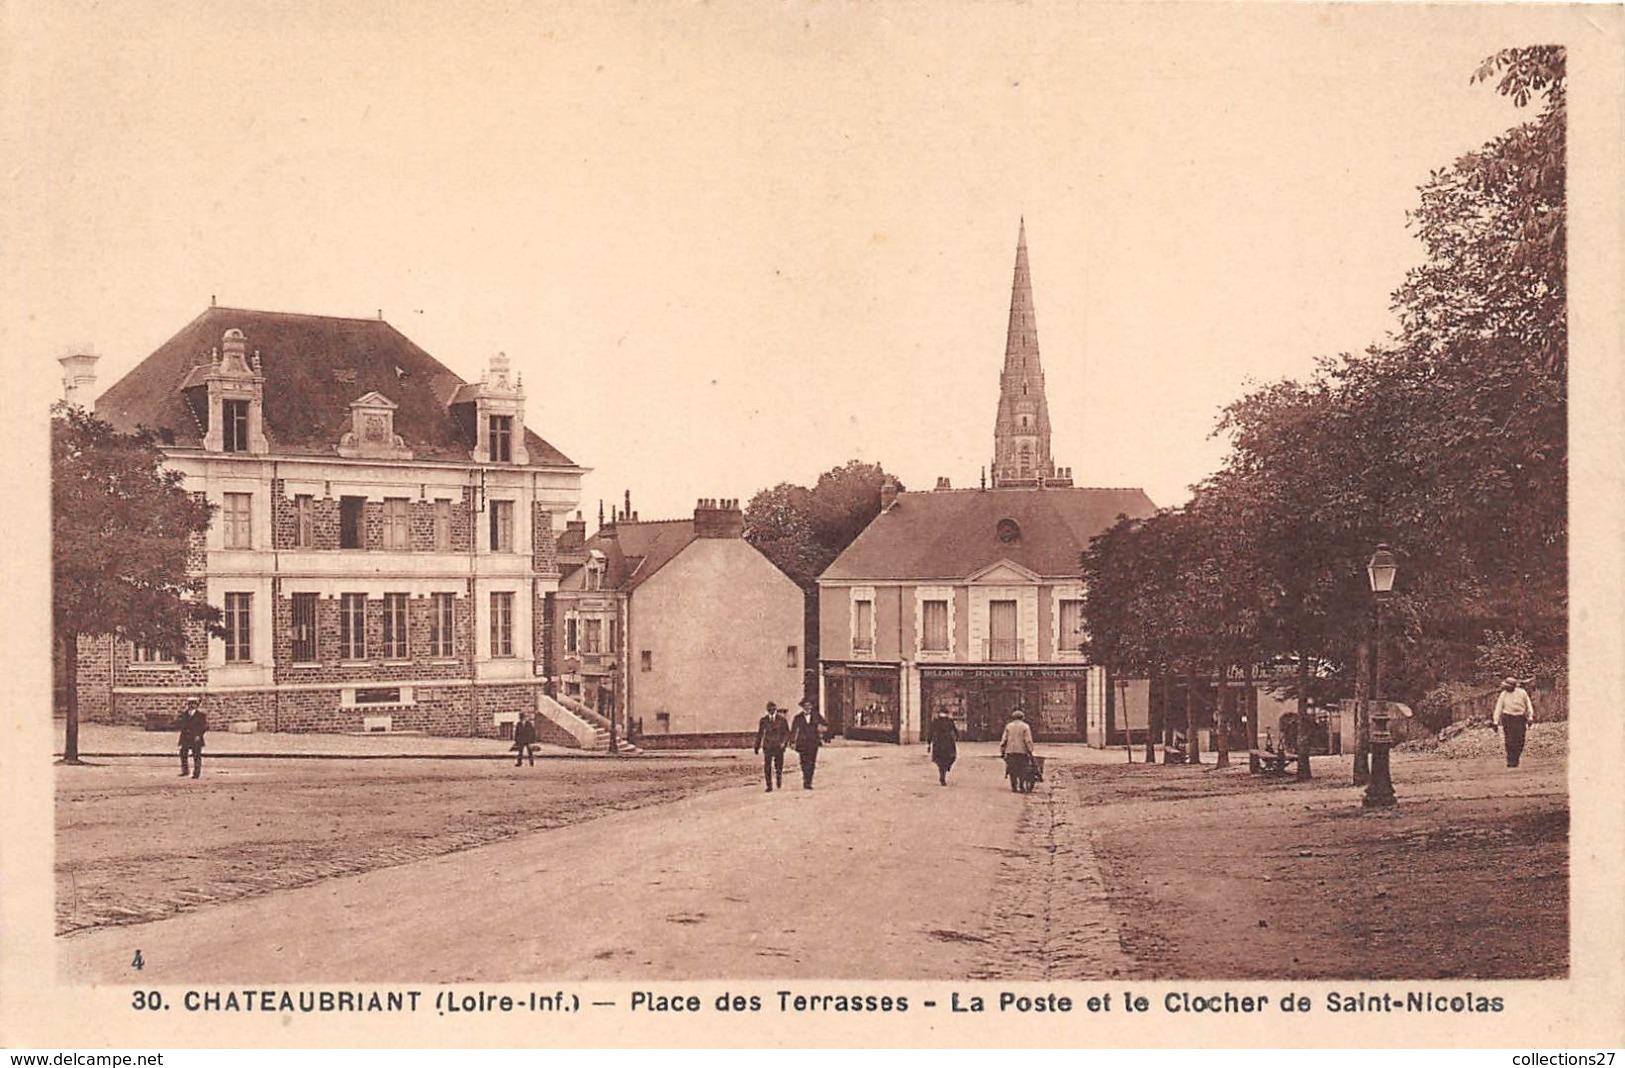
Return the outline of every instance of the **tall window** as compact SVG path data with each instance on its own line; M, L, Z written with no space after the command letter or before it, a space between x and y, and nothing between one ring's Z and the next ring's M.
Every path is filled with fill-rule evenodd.
M874 650L874 605L872 600L861 599L854 601L852 645L854 653L872 654Z
M311 548L314 544L314 504L312 495L296 495L294 502L294 547L299 548Z
M341 595L340 606L340 657L345 660L361 660L366 658L366 595L361 593L346 593Z
M648 672L652 671L652 650L642 650L640 654L640 670L644 672Z
M252 495L245 493L224 493L223 498L222 518L224 537L224 547L228 549L252 549L252 536L251 517Z
M449 552L452 547L452 502L448 499L435 499L434 504L434 549L438 552Z
M602 650L602 620L593 618L581 619L581 651L585 654L599 654Z
M490 415L489 422L490 461L495 462L512 462L512 417L505 415Z
M250 634L250 617L251 593L226 593L224 597L225 659L228 663L249 661L251 657Z
M921 651L940 652L947 652L949 647L948 604L947 600L927 600L922 603L922 626Z
M491 656L496 657L513 657L513 605L514 595L510 592L492 592L491 597Z
M987 659L1005 661L1020 659L1017 625L1017 602L1013 600L991 600L989 604L989 631L990 637Z
M490 549L495 552L511 552L513 548L513 502L506 500L492 500L488 502L490 522Z
M292 635L290 655L292 661L303 663L315 662L317 658L317 617L318 595L313 593L294 593L291 600L291 613Z
M573 616L565 618L565 653L570 654L575 654L579 651L578 632L578 619Z
M340 547L344 549L361 549L365 547L364 534L364 510L365 498L357 496L343 496L340 500Z
M222 405L223 452L248 452L249 402L246 400L223 400Z
M410 531L408 515L408 502L406 498L386 498L383 502L382 545L383 549L404 550L410 549Z
M404 593L385 593L384 598L383 613L382 658L393 660L404 660L409 657L408 634L408 595Z
M1084 641L1083 610L1083 601L1079 599L1062 599L1059 603L1059 624L1058 643L1060 652L1073 653L1079 652Z
M455 595L450 593L436 593L431 595L430 634L430 656L445 658L454 656L454 605Z

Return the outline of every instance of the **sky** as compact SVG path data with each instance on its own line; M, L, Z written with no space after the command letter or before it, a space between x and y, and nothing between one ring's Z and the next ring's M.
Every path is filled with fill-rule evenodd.
M529 426L585 468L583 512L630 494L643 519L687 515L697 497L748 497L781 481L805 483L850 458L881 463L911 488L973 485L989 460L1018 223L1025 220L1056 459L1080 485L1143 487L1158 505L1178 505L1225 454L1211 434L1220 409L1254 384L1310 374L1316 359L1377 343L1394 325L1388 297L1423 252L1405 222L1428 175L1527 116L1469 75L1486 54L1531 40L1520 13L1495 6L1442 8L925 3L351 4L7 4L3 126L14 153L7 181L6 295L0 337L17 410L41 410L60 396L59 355L96 352L103 389L210 305L384 318L468 380L503 350L524 378Z

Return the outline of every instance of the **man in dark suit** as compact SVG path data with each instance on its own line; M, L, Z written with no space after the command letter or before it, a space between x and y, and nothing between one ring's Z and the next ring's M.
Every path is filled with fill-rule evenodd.
M200 706L200 698L194 695L187 698L185 711L181 715L179 725L179 744L181 767L180 778L189 775L196 780L201 774L204 739L207 728L207 719ZM189 752L193 758L189 766L188 756Z
M814 700L805 697L800 703L801 710L792 722L790 727L792 743L798 752L804 789L812 789L819 749L822 743L822 731L826 723L818 712Z
M790 724L785 717L785 709L778 707L772 702L767 702L765 715L759 720L755 751L763 755L763 769L767 793L774 789L776 778L778 786L782 788L782 777L785 749L791 734Z

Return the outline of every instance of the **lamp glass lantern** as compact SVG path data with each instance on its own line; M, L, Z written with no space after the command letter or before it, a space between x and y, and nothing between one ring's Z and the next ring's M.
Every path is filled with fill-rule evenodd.
M1394 555L1386 544L1380 544L1370 559L1367 570L1371 589L1379 598L1387 595L1391 592L1397 571L1397 567Z

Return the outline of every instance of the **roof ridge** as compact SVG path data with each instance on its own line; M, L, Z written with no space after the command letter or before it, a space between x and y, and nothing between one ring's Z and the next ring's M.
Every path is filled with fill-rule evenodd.
M207 311L223 311L257 315L281 316L291 318L331 320L370 323L378 323L395 329L389 321L378 316L357 316L333 315L304 312L295 312L211 304Z

